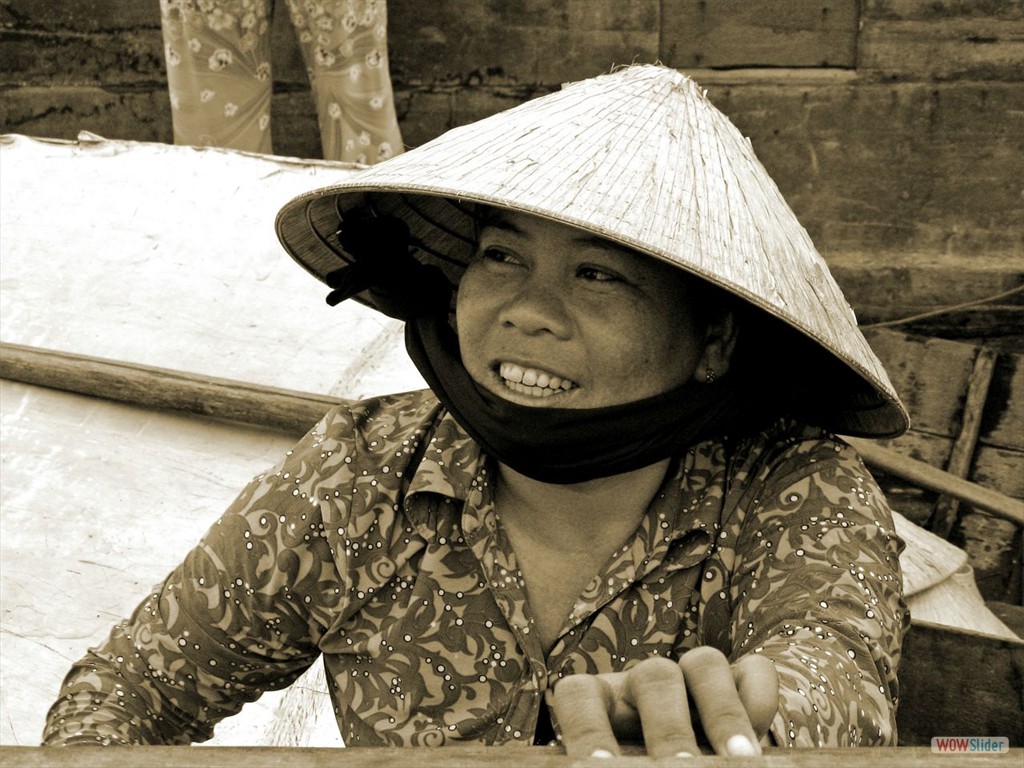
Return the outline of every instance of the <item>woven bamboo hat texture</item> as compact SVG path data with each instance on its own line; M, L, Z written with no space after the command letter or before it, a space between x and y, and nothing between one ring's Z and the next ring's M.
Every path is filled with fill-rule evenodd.
M679 267L737 295L780 321L778 370L765 372L807 380L828 393L827 413L816 414L818 423L842 434L882 437L900 434L910 421L882 366L860 332L853 312L808 235L740 132L707 98L695 82L673 69L657 65L636 65L566 86L556 92L449 132L419 147L292 200L279 213L276 224L280 242L298 262L319 279L348 262L335 237L341 214L353 208L372 208L377 214L398 216L410 226L417 259L441 268L455 285L474 248L474 206L483 204L532 214L586 230ZM365 293L356 298L373 306L373 297Z

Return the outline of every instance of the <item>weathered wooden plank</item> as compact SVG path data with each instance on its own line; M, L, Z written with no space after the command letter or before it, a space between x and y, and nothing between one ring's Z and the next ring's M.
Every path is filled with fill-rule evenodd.
M1016 498L1024 498L1024 452L1017 449L1008 449L981 445L975 456L972 477L978 482L989 487L1001 489L1005 493Z
M939 336L947 338L969 340L984 339L996 342L1002 339L1013 339L1024 325L1024 307L1020 306L994 303L985 304L935 316L903 325L907 330L923 336ZM870 319L884 320L889 318L874 316ZM901 315L911 314L904 310Z
M884 439L876 440L877 444L936 467L946 467L952 447L952 438L928 433L913 429L897 438Z
M34 0L6 0L2 4L6 22L12 26L28 29L53 30L68 30L76 32L95 32L146 27L159 29L160 23L159 3L127 3L122 0L48 0L44 4Z
M902 661L899 669L901 702L897 714L901 743L927 744L933 736L978 734L1006 736L1014 746L1024 744L1024 714L1022 710L1022 681L1024 677L1024 642L1000 639L966 632L951 633L937 626L913 624L905 636Z
M991 386L984 420L981 428L980 441L987 446L1020 450L1024 451L1024 354L1005 354L1000 357ZM1018 339L1024 323L1018 326Z
M132 29L85 35L70 35L64 32L8 30L0 31L0 45L5 53L0 59L0 80L6 84L41 86L54 85L131 86L152 86L154 81L165 81L163 42L159 30L138 30ZM54 56L54 50L61 50L61 56Z
M607 70L615 63L622 63L626 52L648 61L658 58L657 0L643 0L629 4L629 13L614 10L610 3L584 0L529 0L513 3L482 3L471 0L452 0L439 4L425 4L411 0L389 3L389 50L393 74L398 82L419 85L455 81L466 83L475 73L498 72L524 83L557 83L577 78L582 70L594 74ZM608 51L609 40L619 40L613 54Z
M870 345L883 364L898 394L912 415L914 431L952 438L957 434L961 411L968 387L973 362L978 352L972 345L935 338L924 338L886 329L874 331L869 329L865 333ZM946 465L948 455L941 465Z
M1020 525L979 512L965 511L952 538L955 543L966 551L970 562L975 571L975 579L981 594L987 599L1019 602L1021 598L1021 560L1024 537Z
M661 24L665 14L666 6L664 0L630 0L626 2L619 0L569 0L566 10L569 28L604 31L621 30L656 32ZM535 0L534 6L550 5L550 3Z
M938 27L935 21L866 22L860 38L860 64L863 71L890 78L915 78L931 77L937 80L969 79L1014 81L1024 77L1024 60L1019 53L1024 42L1024 34L1019 23L996 20L950 21Z
M976 581L983 596L989 600L1020 602L1024 593L1022 579L1022 546L1024 542L1024 532L1021 527L1005 520L995 519L985 512L969 508L960 510L959 518L947 532L935 531L954 540L966 551L975 573ZM971 478L987 487L998 488L1015 498L1024 498L1024 451L980 446L973 458Z
M0 81L9 86L97 86L107 88L147 88L151 90L166 90L166 69L158 3L114 3L112 7L96 8L96 15L82 14L82 2L71 2L50 13L22 15L6 24L0 23L0 43L5 53L0 59ZM309 81L295 31L288 17L287 3L275 3L271 39L272 77L279 89L309 89ZM33 10L42 6L32 2ZM128 136L141 141L143 136Z
M522 747L514 748L466 746L434 749L359 748L339 750L288 748L222 748L198 752L191 747L133 747L104 749L0 747L0 758L5 766L29 768L122 768L128 761L139 768L168 768L194 764L198 759L209 768L275 768L284 765L306 768L388 768L399 765L411 768L570 768L574 766L598 764L607 768L647 768L653 762L636 749L624 748L622 756L584 762L568 758L558 747ZM756 764L765 768L801 768L826 765L836 768L875 768L881 760L887 768L927 768L950 765L951 756L933 753L929 747L902 747L890 749L800 750L767 749ZM969 760L971 768L1005 768L1024 756L1024 750L1014 749L1000 754L970 754ZM697 755L676 763L694 768L731 768L744 762L721 756Z
M109 138L142 141L172 142L172 132L169 97L166 87L123 90L109 90L96 86L49 86L41 85L0 89L0 124L4 132L71 140L81 131L89 131Z
M954 455L944 441L962 432L966 426L977 431L977 450L968 459L974 462L973 474L980 482L1002 490L1012 496L1024 496L1024 480L1017 475L1024 452L1024 355L981 348L978 344L927 337L886 329L866 329L864 333L889 374L894 386L912 414L912 431L884 444L938 466L947 466ZM980 389L974 394L979 403L970 402L970 383L975 361L984 361L984 377L991 375L980 414L976 406L982 402Z
M661 56L668 65L679 67L838 67L853 68L857 61L858 0L795 0L767 5L738 0L720 0L710 3L687 0L670 0L663 4Z
M752 141L753 147L822 251L875 253L875 272L904 267L901 262L886 264L876 254L915 253L925 265L946 257L975 272L974 256L993 258L1005 252L1020 273L1022 249L1019 208L1018 194L1024 181L1009 169L1021 169L1019 114L1024 113L1024 91L1011 83L895 83L862 83L815 87L709 87L709 96ZM953 289L971 287L947 278L943 285L936 269L933 290L948 297Z
M901 453L970 477L981 486L997 489L1010 497L1024 498L1024 449L1018 447L1024 440L1024 356L982 348L976 344L918 337L889 330L867 331L867 335L912 413L912 431L882 444ZM986 511L973 508L958 509L929 492L901 487L906 479L882 476L880 482L894 507L916 522L957 543L967 552L981 592L986 599L1021 600L1022 565L1020 520L993 519ZM959 430L958 442L975 444L958 451L949 436ZM1014 447L998 447L1011 442Z
M972 2L961 0L864 0L863 5L865 18L879 18L913 20L922 20L952 18L996 18L1012 20L1024 20L1024 6L1015 0L976 0Z

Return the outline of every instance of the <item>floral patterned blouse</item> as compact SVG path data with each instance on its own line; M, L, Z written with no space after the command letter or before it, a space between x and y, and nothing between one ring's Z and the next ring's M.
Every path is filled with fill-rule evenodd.
M348 746L532 742L545 690L567 674L621 671L654 654L675 658L696 645L711 644L733 658L758 652L773 660L780 676L781 704L771 732L778 745L806 746L895 744L896 666L907 615L902 598L898 540L884 499L853 449L822 431L782 420L752 439L703 441L678 458L633 536L580 595L555 644L544 649L535 631L517 562L492 504L492 464L428 391L381 397L333 409L274 469L255 478L176 570L97 648L73 666L47 719L45 744L189 743L211 737L213 725L268 689L286 687L322 655L342 737Z

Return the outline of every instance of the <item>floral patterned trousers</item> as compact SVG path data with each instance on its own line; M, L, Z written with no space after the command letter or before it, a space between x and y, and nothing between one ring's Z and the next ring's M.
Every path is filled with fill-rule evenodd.
M270 53L273 0L160 0L161 13L175 144L224 147L271 154L270 110L272 87ZM297 33L316 105L324 158L372 164L403 151L395 110L387 56L387 16L385 0L287 0L289 15Z

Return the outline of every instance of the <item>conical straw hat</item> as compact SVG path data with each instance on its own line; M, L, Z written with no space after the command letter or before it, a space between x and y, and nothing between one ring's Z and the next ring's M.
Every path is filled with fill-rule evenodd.
M528 213L578 227L680 267L743 298L804 335L783 331L779 338L780 373L816 378L815 385L828 398L828 413L817 421L844 435L890 436L904 432L910 421L883 368L858 329L856 319L827 266L744 137L689 78L670 68L643 64L582 81L477 122L451 130L431 142L288 202L277 218L277 233L283 245L300 264L320 279L346 263L335 238L341 212L357 206L372 206L378 213L399 216L410 226L419 260L441 267L455 284L473 251L474 204L485 204ZM372 297L364 293L359 299L373 306Z

